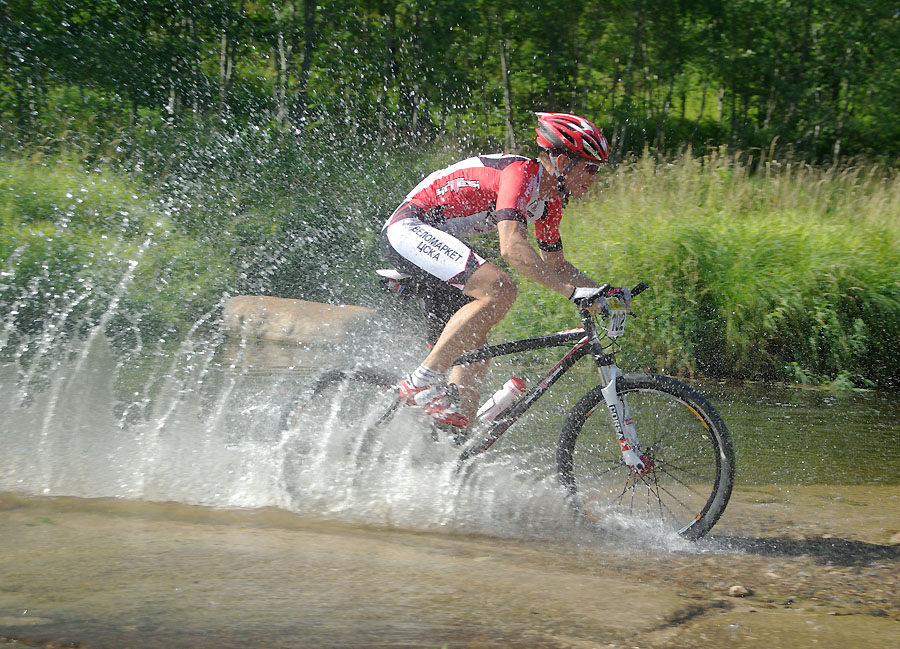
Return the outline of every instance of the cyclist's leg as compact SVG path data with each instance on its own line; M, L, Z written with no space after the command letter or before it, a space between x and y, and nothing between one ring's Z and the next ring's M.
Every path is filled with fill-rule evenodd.
M516 287L512 279L496 265L487 261L455 237L416 218L405 218L391 223L383 230L382 247L386 257L400 269L422 277L424 291L433 305L443 301L454 306L460 302L446 292L464 296L466 304L453 310L423 365L429 369L442 374L447 372L456 358L464 352L484 344L489 331L508 311L516 298ZM426 312L436 310L432 305Z
M459 290L442 282L436 281L420 294L420 301L427 328L427 340L429 348L433 347L440 337L447 323L458 310L473 300ZM461 366L454 366L450 372L449 383L456 386L459 399L459 410L471 421L477 411L480 393L480 383L489 362L485 361ZM486 340L476 341L473 349L486 345Z
M423 364L442 372L464 352L487 345L487 336L491 328L503 318L516 298L516 287L511 278L494 264L488 262L480 267L467 282L463 293L472 300L456 311L448 321L437 341ZM487 361L468 365L452 367L450 382L457 385L460 399L459 409L469 422L473 422L479 405L481 381L487 368Z
M459 411L466 416L469 422L474 421L480 403L481 387L483 377L488 366L488 361L481 361L473 364L454 366L450 373L449 382L456 385L459 397Z
M422 364L425 368L441 374L445 374L456 358L464 352L485 345L488 331L508 312L517 295L513 280L497 266L485 260L458 239L419 220L408 218L394 222L383 230L382 245L384 254L398 269L418 277L423 287L425 315L429 330L429 343L433 345L431 352ZM461 405L470 420L477 408L478 384L487 364L483 363L472 366L455 368L449 379L460 387Z
M424 361L424 365L436 371L446 372L461 354L484 344L490 329L502 319L515 301L517 289L512 279L492 262L486 262L477 269L466 282L463 293L472 300L456 311L449 320L431 351Z

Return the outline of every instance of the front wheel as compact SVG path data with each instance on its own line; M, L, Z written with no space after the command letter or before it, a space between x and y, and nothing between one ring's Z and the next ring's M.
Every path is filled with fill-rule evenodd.
M577 510L596 522L616 511L650 520L691 539L700 538L710 530L722 514L730 497L734 476L734 454L729 432L721 418L709 402L693 389L672 378L653 375L627 375L618 379L617 391L627 402L643 453L649 457L652 469L640 476L623 462L612 419L599 386L591 390L572 410L563 427L557 451L558 477Z

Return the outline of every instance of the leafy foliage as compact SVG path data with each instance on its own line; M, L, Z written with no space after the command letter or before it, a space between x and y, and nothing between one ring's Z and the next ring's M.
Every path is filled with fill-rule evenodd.
M861 154L895 160L900 152L900 132L894 112L900 98L900 23L895 2L888 0L788 2L777 0L680 1L636 0L547 2L498 0L475 0L464 5L433 0L291 0L279 3L131 0L89 0L71 4L37 0L4 0L0 5L0 117L5 129L30 143L76 131L95 145L160 117L173 122L200 122L213 117L230 124L270 125L306 136L324 127L341 136L335 145L352 149L374 143L416 142L443 134L517 149L529 140L534 110L556 109L587 114L608 129L618 159L647 147L661 155L687 146L793 150L809 160L826 160Z

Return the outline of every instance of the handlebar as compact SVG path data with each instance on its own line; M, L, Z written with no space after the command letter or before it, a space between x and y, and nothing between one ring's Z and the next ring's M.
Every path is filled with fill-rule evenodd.
M583 324L583 328L592 335L595 330L595 327L592 315L585 309L579 309ZM632 298L650 288L649 284L645 282L640 282L632 288L631 291ZM613 287L609 283L601 285L600 289L602 297L607 296Z
M632 298L633 297L646 290L650 287L648 283L644 282L639 282L636 286L631 289Z
M648 289L650 285L645 282L640 282L632 288L630 292L633 297ZM604 284L601 288L601 293L605 298L609 293L612 288L609 284Z

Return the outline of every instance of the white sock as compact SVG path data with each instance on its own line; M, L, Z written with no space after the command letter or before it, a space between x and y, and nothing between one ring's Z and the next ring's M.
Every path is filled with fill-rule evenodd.
M442 373L436 371L426 367L424 365L420 365L411 375L412 381L414 387L423 387L440 383L444 377Z

